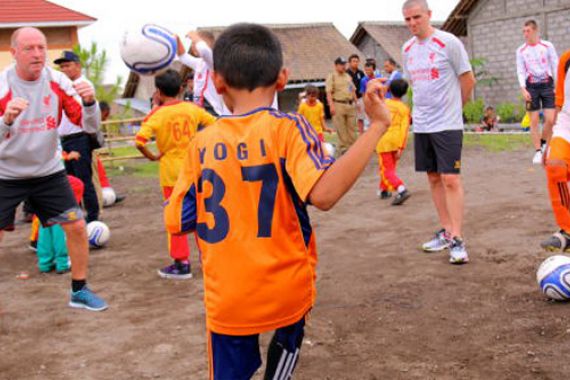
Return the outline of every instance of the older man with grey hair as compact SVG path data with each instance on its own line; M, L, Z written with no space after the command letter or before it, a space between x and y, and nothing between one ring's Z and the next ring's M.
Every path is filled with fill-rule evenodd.
M81 208L77 205L63 166L57 130L63 113L70 119L90 132L96 131L100 122L100 115L95 99L94 89L86 83L73 83L63 74L46 67L47 43L45 35L36 28L25 27L14 31L11 40L11 53L16 63L0 73L0 242L4 231L14 230L15 209L22 201L28 200L42 224L46 226L60 224L66 233L68 249L72 265L71 270L72 285L70 306L95 311L106 310L107 303L86 286L88 259L88 245L85 224Z
M467 54L461 41L453 35L434 28L431 24L432 13L426 0L407 0L403 6L403 14L407 25L413 37L404 44L402 51L405 76L410 80L413 90L413 119L416 172L426 172L434 203L439 217L440 229L432 240L423 244L422 249L427 252L438 252L450 248L450 263L455 264L467 263L469 259L463 239L462 230L464 206L464 192L460 175L463 132L462 107L470 99L475 80Z

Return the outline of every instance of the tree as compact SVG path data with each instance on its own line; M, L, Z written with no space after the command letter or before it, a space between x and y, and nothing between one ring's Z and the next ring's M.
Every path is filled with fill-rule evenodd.
M107 85L103 84L106 70L108 66L108 58L105 50L100 51L96 42L92 42L89 49L84 49L77 45L72 49L79 57L86 76L94 85L96 92L96 96L99 101L105 101L111 104L116 98L120 97L121 88L123 80L122 76L117 77L114 84Z
M477 84L480 86L491 86L498 82L498 78L492 75L485 69L486 59L484 58L474 58L470 60L470 61Z

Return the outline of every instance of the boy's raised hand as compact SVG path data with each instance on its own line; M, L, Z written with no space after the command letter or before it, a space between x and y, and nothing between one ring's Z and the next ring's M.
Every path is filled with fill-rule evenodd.
M384 125L390 125L391 119L390 113L384 101L384 96L386 88L379 79L375 79L368 82L366 92L364 96L364 100L365 110L370 120L371 124L380 123Z

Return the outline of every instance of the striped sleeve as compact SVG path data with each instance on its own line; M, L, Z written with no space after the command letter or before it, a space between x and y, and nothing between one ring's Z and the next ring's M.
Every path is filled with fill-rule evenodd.
M305 118L299 115L289 115L287 116L291 121L291 126L288 130L286 153L286 169L291 178L297 193L303 201L306 201L309 194L315 184L323 173L331 166L334 161L332 157L327 155L324 151L318 135L314 128L309 124Z
M143 146L147 144L151 140L154 135L155 126L161 125L157 119L156 112L160 107L159 107L150 112L143 121L140 129L135 136L135 142L136 146Z
M550 64L549 68L551 71L554 77L554 81L556 82L558 77L557 72L558 68L559 58L555 48L553 44L549 42L548 46L549 58L549 64Z
M555 103L556 107L562 108L564 104L565 100L565 84L567 80L568 71L570 70L570 49L561 56L559 61L558 68L557 73L558 71L556 86L556 97Z

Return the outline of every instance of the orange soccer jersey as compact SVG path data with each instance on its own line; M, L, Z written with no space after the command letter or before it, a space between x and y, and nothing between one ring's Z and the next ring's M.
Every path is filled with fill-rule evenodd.
M301 319L312 307L315 297L316 246L306 207L306 202L311 189L333 160L324 153L315 130L303 118L262 107L245 115L223 117L192 140L180 176L165 212L166 228L172 233L196 231L202 256L208 329L217 333L231 335L250 335L289 325Z
M203 109L189 102L176 101L166 104L155 109L145 118L138 133L135 138L136 144L142 146L148 143L153 136L156 136L157 147L162 156L160 160L160 183L162 187L174 186L190 140L196 133L199 126L208 126L215 122L215 118Z

